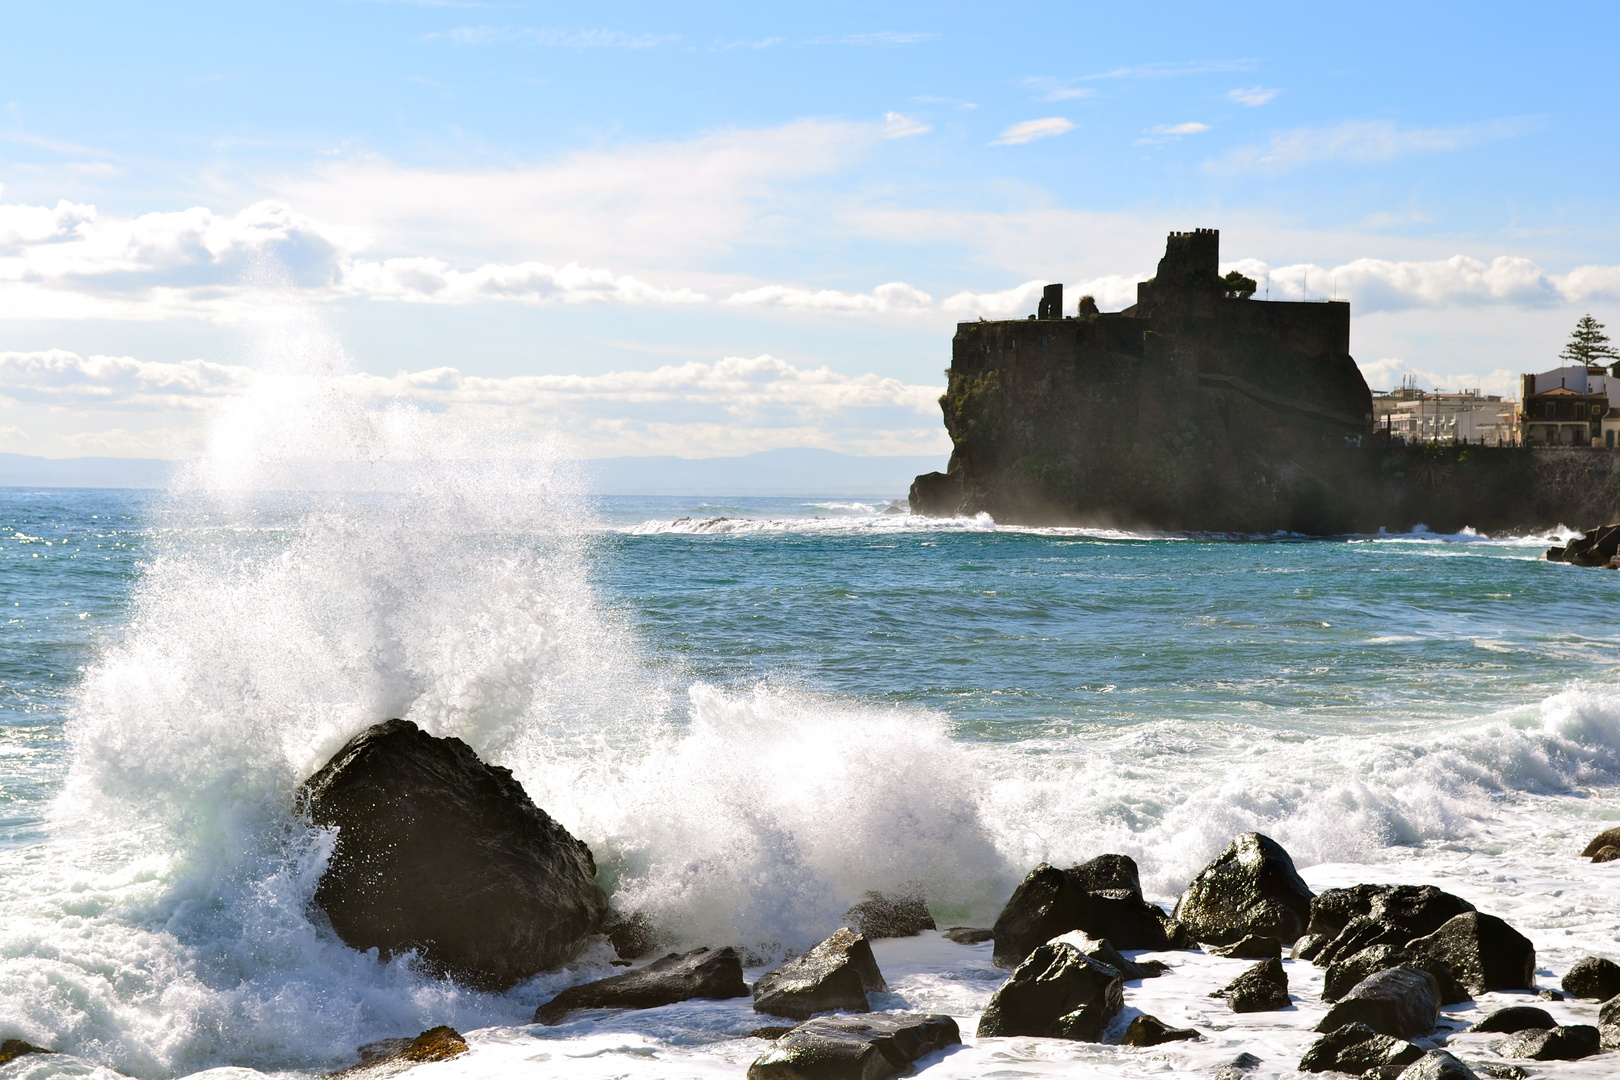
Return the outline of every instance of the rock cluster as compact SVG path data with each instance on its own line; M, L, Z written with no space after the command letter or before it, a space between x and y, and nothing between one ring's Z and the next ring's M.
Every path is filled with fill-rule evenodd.
M1105 855L1065 871L1043 863L1025 877L1003 909L993 928L995 964L1010 968L1018 966L1037 946L1076 929L1094 938L1105 938L1121 949L1162 949L1185 944L1184 931L1161 909L1145 901L1134 862L1124 855Z
M1544 556L1547 560L1591 567L1620 568L1620 522L1601 526L1586 532L1580 537L1569 541L1566 545L1548 548Z

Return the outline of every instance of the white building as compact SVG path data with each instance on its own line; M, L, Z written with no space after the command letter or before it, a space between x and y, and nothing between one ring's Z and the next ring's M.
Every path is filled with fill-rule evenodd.
M1477 389L1449 393L1422 391L1411 385L1403 385L1400 389L1386 393L1375 393L1373 399L1376 428L1387 432L1390 438L1409 445L1421 443L1468 443L1490 445L1510 444L1516 440L1518 414L1517 402L1494 395L1482 395Z

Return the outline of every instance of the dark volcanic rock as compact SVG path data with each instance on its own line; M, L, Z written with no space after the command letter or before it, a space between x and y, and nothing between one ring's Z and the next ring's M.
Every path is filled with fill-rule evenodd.
M1605 830L1597 835L1586 847L1581 853L1582 857L1593 857L1606 847L1613 847L1620 848L1620 827L1616 827Z
M1330 940L1314 952L1313 961L1320 966L1330 966L1367 949L1378 945L1401 946L1416 936L1371 916L1356 916Z
M16 1058L30 1054L51 1054L55 1051L36 1046L18 1038L8 1038L0 1042L0 1066L8 1063Z
M1546 553L1546 559L1582 566L1599 567L1607 565L1615 556L1620 545L1620 523L1600 526L1586 532L1579 538L1572 540L1565 546L1549 548Z
M1377 944L1402 945L1415 938L1432 934L1456 915L1475 910L1469 902L1431 886L1402 886L1359 885L1346 889L1328 890L1312 902L1312 914L1308 932L1309 941L1295 955L1326 967Z
M746 1037L763 1039L767 1041L774 1041L789 1033L797 1025L767 1025L752 1029Z
M1291 945L1307 928L1313 894L1299 877L1287 852L1276 842L1258 833L1241 834L1195 878L1176 905L1174 917L1185 925L1196 940L1217 945L1230 945L1250 936L1272 937Z
M1262 1063L1261 1059L1251 1053L1243 1052L1231 1061L1222 1065L1214 1075L1213 1080L1242 1080L1245 1075Z
M1598 1052L1601 1048L1599 1028L1588 1025L1575 1025L1567 1027L1556 1027L1544 1030L1536 1029L1521 1031L1496 1046L1496 1052L1504 1057L1537 1060L1576 1060Z
M1620 996L1603 1003L1600 1009L1599 1019L1601 1024L1608 1025L1620 1025Z
M701 948L682 954L673 953L631 972L567 988L536 1010L534 1023L551 1025L558 1023L571 1011L590 1008L648 1009L696 998L719 1000L745 996L750 992L743 979L740 959L734 947L715 949Z
M1297 1067L1304 1072L1319 1072L1334 1071L1359 1076L1377 1069L1382 1074L1393 1076L1424 1057L1424 1051L1411 1043L1390 1036L1378 1034L1364 1024L1353 1023L1326 1034L1309 1048Z
M976 1030L979 1037L1023 1035L1099 1041L1103 1027L1123 1007L1122 980L1117 970L1091 959L1068 943L1050 943L1037 947L994 994Z
M1114 854L1104 854L1069 869L1067 873L1073 883L1083 891L1120 891L1132 893L1139 899L1143 897L1137 865L1129 856Z
M1511 1034L1530 1029L1548 1030L1556 1026L1555 1020L1544 1009L1528 1006L1513 1006L1498 1010L1472 1025L1468 1030L1472 1032Z
M1427 972L1404 967L1396 967L1376 973L1357 985L1331 1008L1315 1030L1326 1034L1350 1023L1361 1023L1381 1034L1410 1039L1426 1034L1435 1028L1440 1014L1439 988L1436 980Z
M1574 997L1604 1000L1620 995L1620 966L1607 959L1595 957L1586 957L1576 963L1565 976L1560 983L1563 990Z
M1043 862L1030 872L1017 888L996 920L993 930L995 945L993 953L994 964L1001 967L1016 967L1038 947L1055 937L1076 929L1076 888L1064 871Z
M1225 998L1233 1012L1244 1013L1287 1009L1292 1003L1287 991L1287 976L1278 958L1271 958L1245 972L1225 987L1209 996Z
M965 945L975 945L994 939L994 931L988 928L952 927L944 931L943 937L955 943Z
M1592 863L1605 863L1620 860L1620 847L1612 846L1604 846L1591 856Z
M1325 974L1322 996L1324 1001L1337 1001L1364 979L1379 971L1400 966L1426 971L1436 978L1442 1005L1455 1004L1470 1000L1470 993L1455 977L1448 964L1429 955L1387 945L1376 945L1331 965Z
M1176 1041L1201 1040L1201 1034L1193 1029L1181 1029L1169 1027L1157 1018L1149 1014L1140 1014L1130 1022L1122 1039L1122 1045L1145 1047Z
M1165 949L1172 946L1168 917L1161 909L1145 902L1139 894L1124 890L1075 890L1077 928L1091 936L1113 940L1118 947L1130 949Z
M1399 1074L1398 1080L1479 1080L1478 1076L1466 1065L1445 1050L1432 1050Z
M866 938L846 927L842 928L807 952L760 977L753 988L754 1008L758 1012L804 1020L817 1013L830 1011L867 1012L870 1008L867 993L887 990Z
M817 1017L792 1028L748 1068L747 1080L885 1080L902 1072L923 1056L961 1042L957 1023L946 1015L886 1014L866 1017Z
M382 1080L422 1063L446 1060L467 1052L469 1048L461 1034L451 1027L442 1025L425 1031L415 1038L387 1039L361 1046L358 1050L360 1061L357 1065L330 1075L348 1080Z
M1274 937L1249 936L1236 943L1225 946L1212 946L1207 950L1212 954L1228 958L1249 959L1280 959L1282 955L1282 943Z
M610 910L603 924L602 931L608 938L620 958L627 960L639 959L653 950L657 943L656 930L648 918L639 911L626 916Z
M936 925L922 897L917 895L890 896L868 891L862 901L851 907L845 916L845 922L870 940L916 936L923 931L936 929Z
M416 949L428 968L483 989L502 990L572 958L598 929L607 908L589 849L536 806L506 769L484 764L460 739L437 739L405 720L390 720L358 734L302 786L312 823L339 829L332 856L313 897L341 939L356 949L378 948L384 956Z
M1458 980L1475 994L1495 990L1534 990L1535 951L1531 942L1501 919L1475 911L1455 916L1433 934L1411 941L1406 948L1447 963Z
M1057 939L1072 945L1085 955L1117 970L1125 981L1133 981L1161 976L1171 969L1162 961L1152 960L1137 962L1126 957L1106 939L1093 938L1078 930Z

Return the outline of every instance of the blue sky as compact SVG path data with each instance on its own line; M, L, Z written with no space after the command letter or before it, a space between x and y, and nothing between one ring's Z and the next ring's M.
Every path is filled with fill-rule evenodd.
M181 457L194 452L216 406L270 369L318 373L364 394L561 433L584 454L722 454L803 444L868 454L947 450L935 405L956 320L1028 313L1040 282L1057 279L1119 308L1154 266L1168 229L1220 227L1225 261L1259 277L1279 299L1336 294L1353 302L1352 349L1376 387L1415 373L1424 384L1511 391L1516 373L1547 368L1582 311L1619 325L1613 9L1598 5L1029 5L705 5L346 2L128 5L0 3L0 451Z

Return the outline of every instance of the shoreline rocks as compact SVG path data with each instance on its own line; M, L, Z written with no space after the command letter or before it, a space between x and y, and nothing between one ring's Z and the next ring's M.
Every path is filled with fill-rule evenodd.
M1498 917L1472 911L1454 916L1433 934L1409 941L1408 950L1446 963L1459 982L1475 994L1497 990L1535 990L1535 951L1531 942Z
M978 1038L1011 1035L1040 1036L1093 1042L1100 1041L1104 1026L1123 1006L1122 978L1117 970L1090 958L1068 943L1053 942L1035 949L993 995L977 1027Z
M1288 992L1288 980L1279 958L1270 958L1247 970L1222 989L1209 996L1225 998L1233 1013L1244 1013L1281 1010L1291 1007L1292 1000Z
M1271 838L1253 832L1242 834L1198 874L1178 902L1172 915L1197 942L1221 946L1235 945L1247 938L1269 937L1289 946L1302 936L1310 922L1313 894L1298 874L1288 853Z
M836 1011L863 1013L871 1011L867 993L885 992L887 987L865 936L845 926L802 955L761 976L753 987L753 1007L756 1012L803 1021L817 1013Z
M884 1080L905 1070L923 1056L962 1042L958 1026L951 1017L937 1014L886 1015L866 1017L818 1017L803 1022L784 1033L767 1052L753 1062L747 1072L748 1080Z
M1123 855L1104 855L1066 871L1043 862L1027 875L1004 906L993 927L994 961L1000 967L1016 968L1038 946L1071 931L1080 931L1093 938L1107 939L1118 949L1166 949L1186 944L1185 935L1169 915L1143 898L1134 861Z
M385 1039L358 1047L359 1064L328 1075L346 1080L382 1080L419 1064L447 1060L468 1052L469 1048L463 1036L452 1027L441 1025L426 1030L416 1037Z
M338 829L335 847L313 897L342 941L359 950L375 948L386 958L415 949L428 969L479 989L499 992L572 959L599 929L608 907L589 848L533 803L508 770L486 764L460 739L435 737L398 718L373 726L355 736L299 789L313 824Z
M626 1009L648 1009L696 998L719 1000L747 996L749 989L743 978L740 957L733 947L718 949L701 948L682 954L673 953L631 972L565 988L548 1002L536 1008L533 1023L555 1026L573 1011L595 1008Z
M1351 1023L1361 1023L1380 1034L1406 1039L1416 1038L1433 1031L1439 1020L1441 1006L1438 983L1428 972L1401 966L1380 971L1366 978L1330 1008L1315 1030L1326 1033Z

